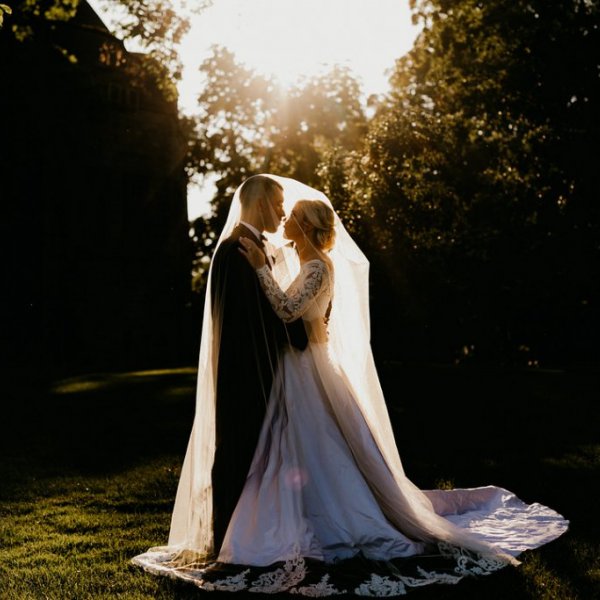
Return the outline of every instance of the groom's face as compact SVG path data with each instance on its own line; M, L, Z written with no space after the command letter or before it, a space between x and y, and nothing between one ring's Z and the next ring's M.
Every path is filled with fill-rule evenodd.
M270 198L264 201L263 218L265 232L266 231L271 233L276 232L284 216L283 201L283 191L277 188L272 194Z

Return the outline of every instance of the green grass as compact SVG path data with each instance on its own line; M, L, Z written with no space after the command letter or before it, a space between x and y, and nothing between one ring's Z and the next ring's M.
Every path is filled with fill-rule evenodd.
M129 564L129 559L151 546L165 544L177 482L193 416L195 373L193 369L79 376L43 387L31 379L11 377L5 387L3 417L0 427L0 599L16 599L199 598L207 595L189 584L153 576ZM410 593L412 598L493 599L543 598L556 599L600 597L600 537L598 497L600 466L598 376L591 373L479 371L450 368L420 368L389 364L381 367L382 380L405 469L413 481L422 488L498 484L515 492L526 502L538 501L553 507L571 520L570 531L555 542L521 556L524 564L479 579L464 580L455 586L433 586Z

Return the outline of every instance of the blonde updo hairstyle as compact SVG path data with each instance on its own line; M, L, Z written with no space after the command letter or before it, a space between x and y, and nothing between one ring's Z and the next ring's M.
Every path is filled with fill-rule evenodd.
M335 222L333 210L324 202L320 200L300 200L294 205L299 211L305 222L310 223L313 227L313 241L319 250L328 251L332 248L335 242Z

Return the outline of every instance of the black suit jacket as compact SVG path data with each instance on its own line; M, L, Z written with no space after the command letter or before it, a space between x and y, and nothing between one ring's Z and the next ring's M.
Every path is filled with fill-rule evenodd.
M286 326L277 316L263 292L254 270L240 252L239 238L243 236L252 239L262 248L262 243L246 226L238 225L230 237L222 242L213 258L211 281L211 296L214 326L219 329L213 333L220 339L217 356L216 407L216 451L212 473L215 550L219 550L232 513L243 488L257 443L280 353L289 342L301 350L307 346L307 336L301 319Z

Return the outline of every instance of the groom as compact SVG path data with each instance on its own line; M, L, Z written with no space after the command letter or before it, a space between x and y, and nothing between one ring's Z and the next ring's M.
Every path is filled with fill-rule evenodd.
M251 238L264 250L263 231L276 232L283 218L283 188L274 180L261 174L246 179L240 190L241 220L228 238L221 243L213 259L211 282L211 298L213 313L213 323L217 324L214 339L218 340L216 398L216 448L212 472L214 551L218 554L230 519L243 489L257 443L281 348L290 343L302 350L307 346L307 337L301 319L286 326L276 315L261 289L256 274L240 251L239 237Z

